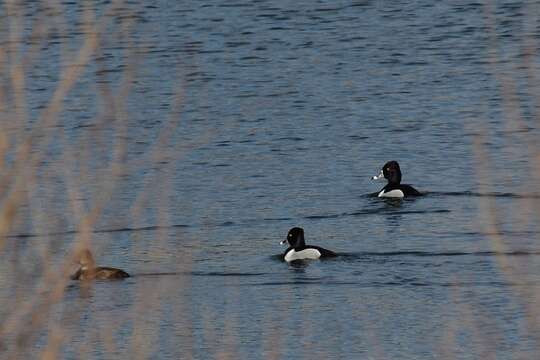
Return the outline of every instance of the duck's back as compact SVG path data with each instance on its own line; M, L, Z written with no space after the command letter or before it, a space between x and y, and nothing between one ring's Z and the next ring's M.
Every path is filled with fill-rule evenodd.
M330 250L326 249L316 246L308 245L307 248L315 249L320 252L321 256L321 257L325 258L326 257L336 257L337 255L337 254Z
M420 196L423 194L410 185L406 184L403 184L400 186L406 197L407 196Z
M400 197L417 196L421 196L422 194L410 185L406 184L388 184L379 192L378 197Z
M99 280L104 279L118 279L130 277L130 275L124 271L120 269L113 268L107 267L97 267L95 270L94 278Z
M107 267L97 267L93 269L78 270L71 278L74 280L99 280L116 279L120 279L130 277L128 273L120 269Z

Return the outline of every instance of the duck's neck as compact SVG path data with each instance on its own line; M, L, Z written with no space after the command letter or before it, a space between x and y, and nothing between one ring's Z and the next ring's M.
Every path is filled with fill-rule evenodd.
M80 270L84 272L93 271L95 268L95 264L84 264L86 265L81 265Z
M306 247L304 237L303 235L298 235L298 237L293 248L298 251L303 249Z

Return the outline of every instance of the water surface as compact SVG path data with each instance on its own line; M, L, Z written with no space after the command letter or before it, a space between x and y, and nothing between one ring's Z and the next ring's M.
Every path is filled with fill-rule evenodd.
M536 210L539 193L534 191L526 141L539 136L530 74L538 74L538 28L529 15L539 9L524 2L499 2L490 6L478 2L386 1L266 1L168 2L156 1L111 14L117 22L129 15L133 25L128 35L104 42L96 67L86 72L65 101L58 127L66 137L49 145L47 162L67 164L62 151L81 143L89 152L86 183L77 201L88 207L96 197L100 175L92 170L109 160L118 135L113 120L102 122L104 109L111 109L95 89L106 89L114 94L128 64L127 50L139 55L136 76L127 102L126 161L145 160L122 176L95 227L93 241L100 264L122 267L135 276L122 282L98 282L89 292L76 283L69 284L57 320L70 331L63 351L66 358L76 357L84 349L85 357L124 356L128 350L152 358L271 358L474 359L490 354L498 358L531 358L538 351L538 339L527 325L534 299L526 295L540 291L540 246ZM36 66L27 71L26 90L31 124L51 98L60 75L61 42L77 46L85 34L77 31L85 7L65 2L67 39L44 42ZM66 193L44 187L32 194L34 217L12 235L29 246L54 237L65 249L76 234L76 219ZM337 259L296 264L282 263L280 242L293 225L305 228L306 241L341 253ZM386 201L370 196L384 185L370 180L387 160L399 160L405 182L428 194L412 200ZM517 110L505 106L504 79L511 79L517 86ZM91 329L106 329L109 319L115 319L112 348ZM24 27L28 32L39 11L28 5ZM145 198L136 217L130 210L143 192ZM162 143L164 156L157 158L146 155ZM183 93L179 112L173 112L179 88ZM15 291L3 288L0 297L8 300ZM486 208L497 208L495 227ZM39 227L40 222L59 224L52 230ZM166 141L159 135L172 122ZM478 144L488 156L478 157ZM95 4L98 15L107 7ZM64 166L79 174L75 164Z

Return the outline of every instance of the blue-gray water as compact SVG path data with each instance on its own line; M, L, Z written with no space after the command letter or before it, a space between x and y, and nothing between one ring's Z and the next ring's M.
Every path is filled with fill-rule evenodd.
M537 101L539 52L538 6L523 2L331 1L156 1L138 5L128 4L113 13L98 52L66 99L59 123L43 131L61 135L39 150L47 155L36 166L55 171L38 170L38 188L29 194L29 206L15 234L55 235L12 237L3 257L23 256L23 261L1 266L5 279L13 279L13 268L22 271L35 253L25 254L25 247L51 240L62 255L76 235L76 204L87 210L99 199L103 164L112 159L116 143L126 141L128 166L107 200L92 240L99 264L121 267L135 276L122 282L98 282L89 292L71 282L49 321L68 329L61 353L66 357L126 357L129 352L153 358L415 359L458 358L531 359L538 353L538 318L533 310L540 288L540 258L537 185L534 170L534 138L538 138ZM31 67L25 69L28 128L35 124L59 82L65 50L75 50L81 43L84 6L66 2L52 20L65 15L42 43ZM341 253L337 259L290 266L275 257L285 249L278 244L293 225L305 228L307 242ZM405 181L428 195L413 200L387 201L368 196L385 185L371 181L387 160L399 160ZM44 8L30 3L24 8L22 49L36 45L30 34ZM106 101L122 90L122 78L132 65L135 70L125 109L117 109ZM16 309L13 287L2 287L1 302ZM10 125L4 113L3 129L17 140L20 128ZM36 339L35 354L39 354L48 341ZM127 113L126 135L116 128ZM6 47L9 27L3 25L0 34ZM128 32L113 36L122 23L127 23ZM95 5L99 17L109 4ZM10 79L3 79L9 99ZM75 195L64 190L73 186L79 190ZM5 8L1 17L9 23ZM64 177L76 179L69 185Z

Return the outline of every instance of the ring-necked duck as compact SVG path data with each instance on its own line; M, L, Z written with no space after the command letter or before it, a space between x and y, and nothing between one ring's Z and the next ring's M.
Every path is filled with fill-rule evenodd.
M71 279L76 280L93 280L120 279L129 277L130 275L123 270L109 267L99 267L95 266L95 262L91 252L87 249L83 249L79 254L76 263L80 266L78 270L72 275L71 274Z
M304 230L299 227L291 228L288 233L287 238L280 242L283 244L289 242L290 246L283 255L283 259L288 262L305 259L316 259L328 257L333 257L337 256L334 252L317 246L306 245L304 238Z
M423 195L411 186L406 184L400 184L402 175L400 169L399 165L397 161L388 161L383 167L379 175L377 176L373 176L372 179L377 180L383 177L388 180L388 184L378 193L378 197L389 197L400 198L410 196L418 196Z

